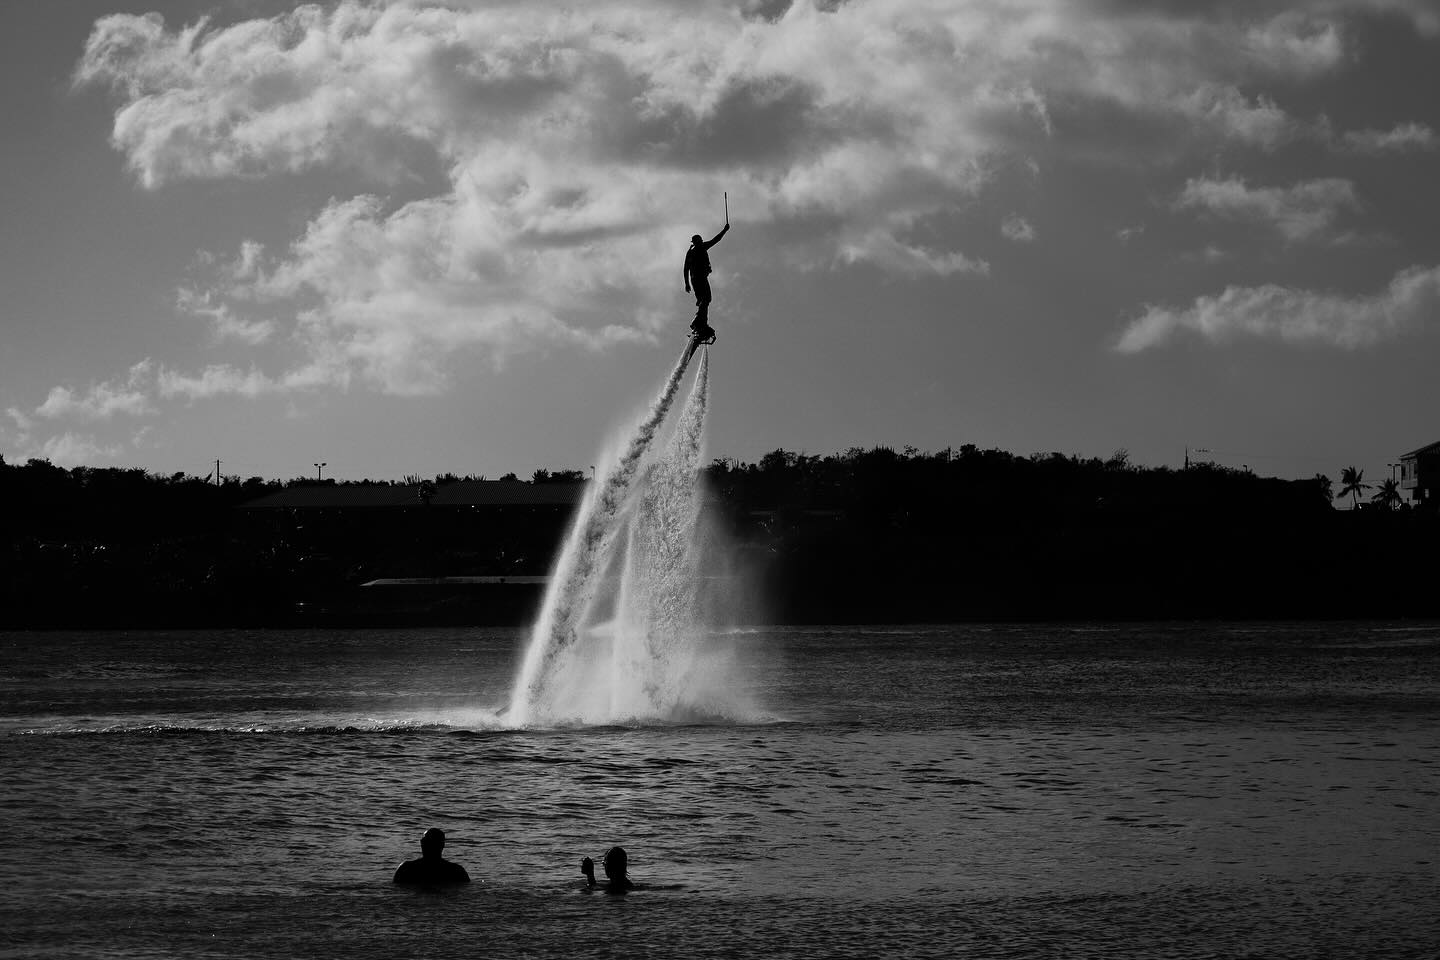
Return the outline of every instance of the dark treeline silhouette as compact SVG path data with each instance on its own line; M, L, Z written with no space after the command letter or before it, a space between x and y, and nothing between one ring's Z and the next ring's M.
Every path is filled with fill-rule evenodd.
M968 446L936 453L878 448L818 457L778 450L751 464L719 459L706 468L707 515L723 535L706 574L740 574L749 617L785 622L911 622L971 619L1297 618L1435 616L1440 519L1431 511L1395 510L1393 498L1377 492L1360 510L1333 510L1333 501L1361 503L1348 484L1337 495L1329 478L1285 481L1201 462L1186 469L1136 467L1122 451L1105 460L1053 454L1026 456ZM0 461L0 626L286 625L311 622L520 623L531 616L541 588L529 579L547 573L586 474L578 470L536 470L527 482L510 473L488 488L509 491L497 504L467 499L479 478L444 475L395 483L162 476L138 469L60 468L39 459L13 466ZM411 592L375 589L400 578Z
M955 619L1425 616L1440 614L1434 591L1440 524L1432 513L1375 509L1336 511L1328 478L1286 481L1203 462L1184 469L1135 467L1123 450L1106 460L1044 453L1026 457L968 446L936 453L878 448L818 458L777 450L754 464L714 463L708 476L735 528L749 527L742 541L771 558L764 566L768 606L778 621L929 621Z
M284 624L307 620L359 585L378 578L430 578L444 576L544 576L568 516L569 503L481 511L433 503L442 490L483 479L446 473L427 480L414 475L399 482L299 478L285 481L221 476L220 481L184 474L162 475L135 468L60 468L40 459L12 466L0 458L0 626L162 626L198 624ZM522 616L533 596L493 590L510 620ZM250 509L281 492L309 494L297 508ZM580 470L537 471L534 484L576 484ZM397 619L381 609L376 618ZM512 474L501 479L523 486Z

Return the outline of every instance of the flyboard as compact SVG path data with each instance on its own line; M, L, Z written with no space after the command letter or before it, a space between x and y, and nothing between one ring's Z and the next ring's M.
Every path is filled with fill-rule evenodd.
M713 328L706 326L690 335L686 351L686 362L688 363L700 346L713 344L716 340L716 334Z

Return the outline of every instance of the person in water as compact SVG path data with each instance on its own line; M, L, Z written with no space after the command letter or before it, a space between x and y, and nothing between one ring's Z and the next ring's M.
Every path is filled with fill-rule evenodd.
M607 881L607 892L622 893L635 887L627 876L628 858L625 850L619 846L614 846L607 851L602 862ZM586 856L581 862L581 871L587 879L587 886L592 888L596 886L594 871L594 861Z
M683 271L686 293L694 291L697 307L696 315L690 326L693 333L702 338L712 337L714 333L708 323L708 307L712 299L712 295L708 277L712 271L707 250L720 241L730 228L727 215L726 223L720 232L709 241L704 241L699 233L691 237L691 245L686 254Z
M445 833L437 828L430 828L423 835L420 842L422 854L421 858L404 861L395 872L393 882L397 884L416 885L459 884L470 883L470 878L465 869L457 863L444 859L441 854L445 844Z

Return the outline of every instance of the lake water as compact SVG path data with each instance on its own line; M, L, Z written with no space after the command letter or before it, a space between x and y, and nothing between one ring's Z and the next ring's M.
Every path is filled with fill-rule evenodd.
M0 957L876 957L1440 957L1440 626L1399 624L1165 624L762 629L713 635L707 646L732 664L739 707L675 724L504 730L503 708L523 641L515 630L0 633ZM438 893L393 887L389 876L430 825L448 832L447 856L465 865L477 883ZM640 889L623 898L583 891L577 861L624 844Z

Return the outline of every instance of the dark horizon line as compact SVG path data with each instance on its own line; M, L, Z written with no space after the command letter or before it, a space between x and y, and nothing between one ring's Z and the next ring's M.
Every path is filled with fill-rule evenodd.
M903 460L935 459L948 454L948 459L971 455L999 454L1014 460L1034 462L1058 458L1081 464L1114 465L1134 471L1179 472L1186 470L1211 470L1251 475L1261 479L1292 479L1272 474L1259 473L1247 463L1237 467L1193 456L1186 465L1143 464L1130 461L1128 448L1119 447L1108 457L1083 455L1077 452L1039 451L1023 454L997 447L981 449L972 444L928 450L909 445L876 444L868 447L856 446L825 454L814 454L778 447L751 461L728 455L711 457L704 470L721 466L728 470L755 469L772 456L792 457L808 462L842 461L869 454L892 454ZM259 480L265 483L372 484L400 485L427 482L485 481L490 482L510 480L523 483L576 481L587 482L593 477L594 465L583 468L535 468L528 479L511 470L492 478L488 473L441 471L430 477L411 472L399 478L349 477L313 477L305 473L288 476L219 472L222 483ZM204 475L183 470L168 472L143 466L77 464L69 467L57 465L45 457L28 457L22 462L10 462L0 453L0 468L20 469L37 462L62 471L89 471L142 472L147 476L162 479L215 480L214 470ZM1266 454L1252 459L1296 459ZM1318 470L1314 477L1329 475ZM1319 457L1297 457L1312 460Z

